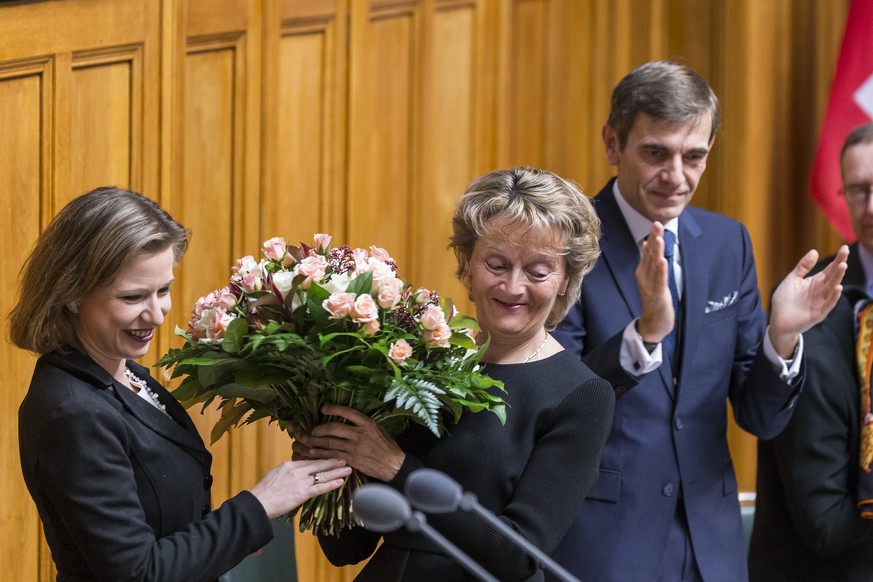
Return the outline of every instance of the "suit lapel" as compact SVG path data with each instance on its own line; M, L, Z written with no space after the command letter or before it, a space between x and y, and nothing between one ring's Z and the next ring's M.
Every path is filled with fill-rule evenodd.
M640 260L640 253L615 200L612 188L612 179L595 198L595 206L602 223L601 254L604 263L615 283L617 290L635 317L639 315L642 309L638 286L634 274L635 269Z
M114 398L135 419L150 429L182 447L207 468L211 465L211 455L206 449L193 423L181 407L166 390L151 379L144 367L130 361L128 363L134 373L145 379L156 392L173 417L169 418L130 390L116 383L110 374L86 355L73 349L71 352L63 354L53 352L44 356L49 363L66 371L98 389L105 398Z
M158 394L161 402L166 406L169 417L147 402L140 396L125 387L114 384L115 392L125 409L140 422L152 430L184 448L202 464L208 467L211 462L211 455L206 449L190 418L181 406L166 390L151 379L146 373L146 369L131 362L127 362L133 372L148 382L150 388Z
M705 310L707 288L709 280L710 258L707 254L705 246L700 240L702 231L698 223L690 212L683 212L679 221L679 241L683 275L683 307L684 311L683 326L681 331L682 339L679 362L690 362L692 357L688 347L697 345L702 327ZM683 370L687 370L690 366L679 367L679 386L683 378Z

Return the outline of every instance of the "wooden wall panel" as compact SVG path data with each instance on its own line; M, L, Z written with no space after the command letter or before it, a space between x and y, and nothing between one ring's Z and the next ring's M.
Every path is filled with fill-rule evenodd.
M99 186L110 185L137 190L141 190L142 161L139 140L142 130L141 104L143 87L142 74L142 53L135 48L124 49L79 55L74 58L71 79L71 143L76 144L89 144L88 147L72 147L70 152L71 168L69 198ZM60 208L70 199L58 199Z
M350 107L348 210L348 243L354 246L376 245L387 249L397 261L401 269L408 269L410 254L408 250L410 215L410 202L418 196L413 187L414 157L413 120L417 63L417 35L419 23L419 2L354 2L351 18Z
M0 190L5 198L0 210L0 245L4 250L0 255L0 272L14 275L18 272L40 230L40 201L43 186L40 167L43 156L43 134L47 120L41 107L48 62L41 61L0 69L0 129L0 151L4 152L0 167ZM26 502L29 498L18 462L18 433L17 410L28 387L35 359L31 355L4 345L0 351L0 365L3 371L0 382L0 471L5 476L0 482L0 494L4 507L0 521L0 559L12 580L35 580L38 576L39 550L39 525L35 505ZM15 280L10 276L4 283L8 291L0 295L0 313L5 315L13 307ZM5 338L9 330L4 316L0 328Z
M232 235L240 191L240 136L237 124L240 117L239 102L239 81L240 38L235 35L192 42L186 58L184 124L184 197L178 202L179 218L193 233L187 254L177 273L177 306L174 319L181 322L186 320L197 298L226 285L234 259ZM230 444L236 434L223 438L210 448L214 458L214 493L217 503L235 493L231 484ZM201 416L198 409L190 411L207 444L211 428L220 416L214 407Z
M481 67L475 47L482 36L483 14L482 2L438 2L428 6L426 33L424 37L420 115L421 145L418 149L419 185L420 196L413 203L415 232L429 234L411 239L414 257L400 274L416 285L434 289L445 296L451 297L463 312L472 313L466 291L454 275L457 265L454 255L447 247L451 232L451 219L457 199L478 171L476 164L476 149L481 137L475 133L477 104L480 97L477 75Z
M546 103L549 96L547 49L548 31L546 27L550 5L549 0L518 0L513 3L510 24L510 43L508 48L512 65L510 69L508 116L506 122L508 133L508 148L503 166L527 165L541 167L546 165L543 156L544 143L547 137L545 133Z
M262 237L284 236L290 244L312 243L312 234L324 231L334 234L328 226L329 214L327 201L331 198L331 168L342 161L335 158L331 146L335 136L331 131L330 106L335 100L329 83L333 64L328 60L332 53L333 37L336 33L336 22L330 19L317 22L302 23L284 28L279 46L277 87L278 97L274 118L276 133L274 156L276 177L275 188L264 200L262 207Z

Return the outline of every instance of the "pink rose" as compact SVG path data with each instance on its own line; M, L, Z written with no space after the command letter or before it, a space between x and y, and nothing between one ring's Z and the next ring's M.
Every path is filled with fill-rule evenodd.
M379 313L378 306L369 294L361 294L355 299L351 313L352 319L358 323L365 323L375 321L378 317Z
M199 319L203 311L207 309L211 309L214 303L214 295L215 294L211 293L205 297L201 297L196 301L192 311L192 320Z
M440 307L433 305L428 305L420 316L420 323L425 330L435 330L437 327L446 325L445 315Z
M229 324L235 317L227 312L223 307L214 307L202 310L199 317L193 319L189 324L189 332L193 340L203 342L216 341L222 339Z
M388 356L394 363L399 365L404 363L412 354L412 348L408 342L404 339L400 339L390 346Z
M360 274L370 270L368 263L369 259L369 253L365 249L359 248L355 248L350 253L355 265L355 270L356 274Z
M324 309L330 313L330 319L341 319L347 317L351 314L352 308L355 302L356 295L353 293L334 293L327 299L323 301L322 305Z
M390 309L396 306L400 300L400 291L396 285L390 283L388 284L384 284L380 287L378 295L378 305L384 309Z
M413 293L413 297L416 303L421 304L427 303L431 298L432 293L430 290L423 288L417 288Z
M396 278L394 270L386 263L378 259L370 257L366 266L360 269L359 274L368 271L372 273L373 280L372 289L375 291L385 285L392 284L397 285L399 289L403 286L402 281Z
M280 261L285 257L287 246L285 240L280 237L273 237L263 243L263 254L267 259L275 261Z
M325 234L316 233L314 236L315 244L315 248L320 252L326 252L330 248L330 244L332 239L331 235Z
M215 340L222 339L229 324L234 318L232 315L228 314L224 308L216 306L212 311L212 315L207 334L210 340Z
M391 260L389 253L385 249L378 247L374 246L370 246L370 256L379 260L383 262L387 262Z
M447 324L444 323L431 330L425 330L423 333L423 337L427 346L430 347L448 347L449 343L449 339L451 336L451 331Z
M379 320L375 320L364 323L361 327L362 330L365 335L373 335L379 331L381 327Z
M296 265L293 272L298 275L302 275L306 278L301 282L301 286L305 289L309 288L313 282L319 282L325 277L327 266L327 261L323 255L312 255L305 258Z
M247 293L251 293L256 291L260 291L263 287L263 281L260 272L251 272L240 277L238 281L241 288Z
M247 255L237 260L236 265L232 267L232 273L240 275L244 275L248 273L259 269L260 267L259 263L255 261L253 256Z
M232 309L236 304L238 300L237 296L231 292L230 287L225 287L214 292L215 298L215 305L221 306L226 310Z

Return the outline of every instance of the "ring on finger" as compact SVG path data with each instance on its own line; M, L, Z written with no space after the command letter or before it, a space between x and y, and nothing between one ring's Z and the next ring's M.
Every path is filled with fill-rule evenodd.
M315 473L311 476L313 476L313 485L317 485L320 483L321 479L320 475L317 473Z

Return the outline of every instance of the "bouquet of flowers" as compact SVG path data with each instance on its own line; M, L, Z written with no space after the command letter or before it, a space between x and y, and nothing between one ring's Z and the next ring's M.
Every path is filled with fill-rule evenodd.
M184 377L174 394L186 407L202 402L204 409L217 400L221 415L211 433L213 443L233 427L266 418L284 430L291 422L305 432L329 420L319 412L324 403L345 404L369 416L395 438L412 422L420 423L440 437L446 421L457 422L463 411L490 411L505 422L505 404L497 392L503 384L476 371L484 348L475 346L476 321L457 313L450 300L428 290L407 285L398 277L396 264L383 248L331 247L331 236L316 233L314 246L289 247L281 237L272 238L263 244L261 261L249 255L236 261L229 285L197 300L187 330L175 329L186 341L182 348L171 349L156 365L172 368L172 377ZM366 479L354 471L341 488L306 502L300 509L299 529L336 535L353 524L349 509L352 494Z

